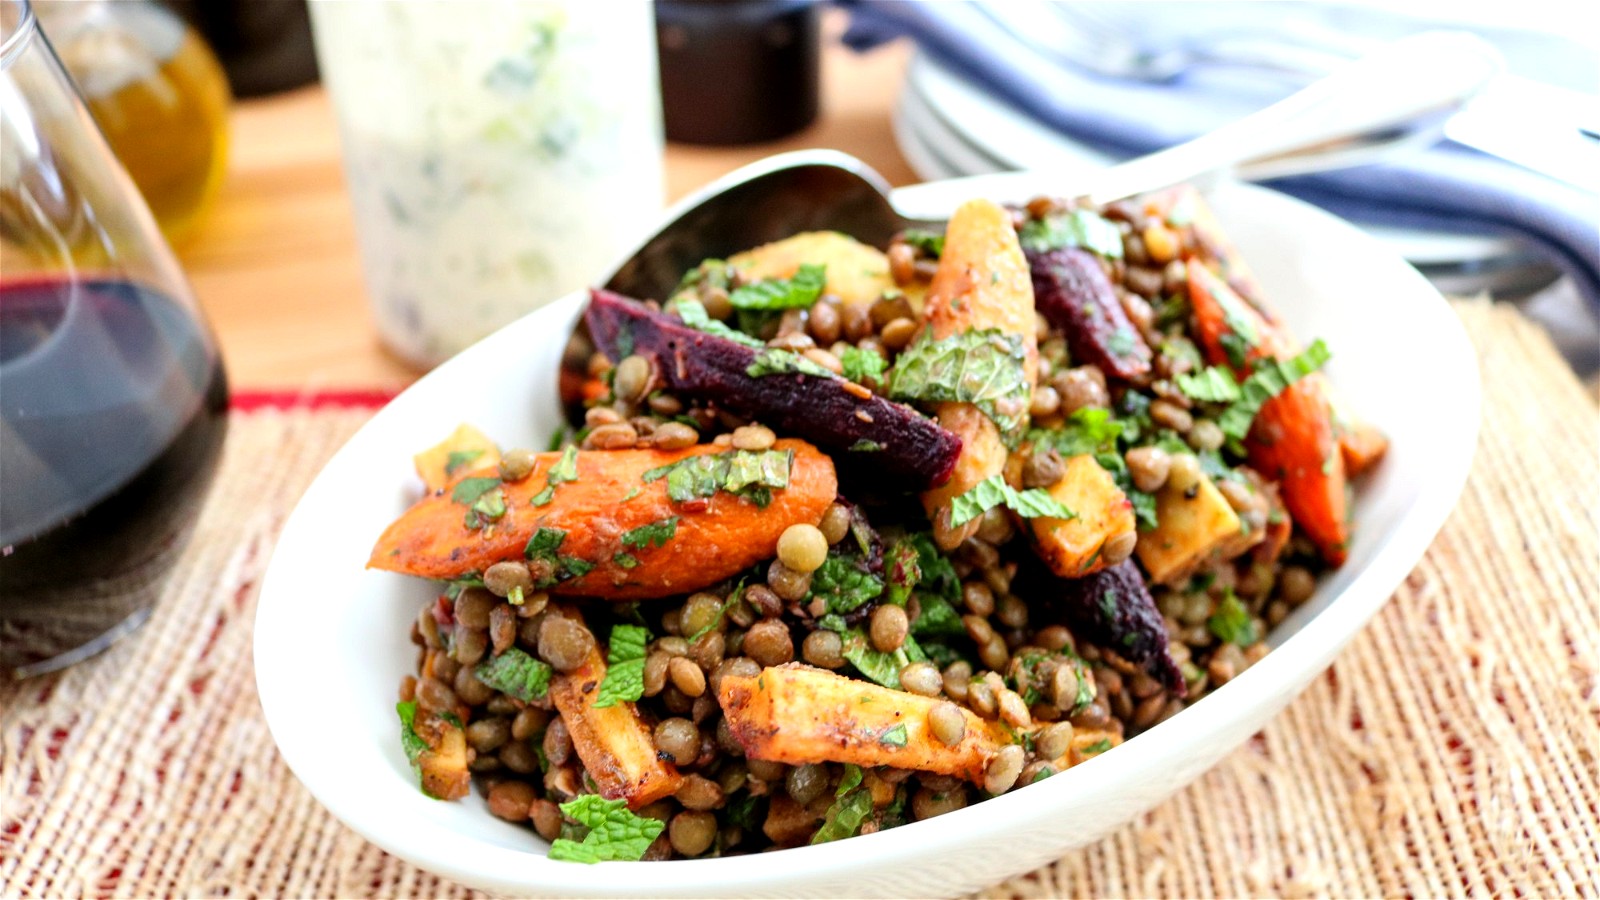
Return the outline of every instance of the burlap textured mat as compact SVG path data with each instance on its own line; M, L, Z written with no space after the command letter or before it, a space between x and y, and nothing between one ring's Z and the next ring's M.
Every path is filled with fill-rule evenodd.
M1323 677L1250 743L1178 796L1099 844L991 890L992 895L1286 896L1600 895L1600 539L1600 412L1537 329L1508 308L1459 306L1480 353L1487 400L1480 447L1461 504L1429 552L1392 601ZM67 673L0 687L0 896L455 896L468 892L388 856L336 822L301 788L275 753L254 693L250 646L256 589L280 523L321 464L368 415L362 410L240 413L233 424L221 477L156 615L139 635Z

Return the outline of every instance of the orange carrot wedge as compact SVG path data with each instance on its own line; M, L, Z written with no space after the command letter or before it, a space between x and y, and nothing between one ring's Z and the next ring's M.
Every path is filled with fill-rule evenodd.
M1250 465L1268 478L1280 482L1282 497L1291 516L1329 564L1339 565L1346 557L1348 537L1345 459L1335 439L1330 408L1321 376L1315 373L1296 382L1262 406L1255 419L1246 443ZM1271 325L1198 259L1188 261L1189 295L1207 357L1215 365L1231 365L1222 343L1229 334L1246 342L1245 367L1234 367L1238 377L1245 377L1252 362L1267 356L1285 359L1298 352L1284 331Z

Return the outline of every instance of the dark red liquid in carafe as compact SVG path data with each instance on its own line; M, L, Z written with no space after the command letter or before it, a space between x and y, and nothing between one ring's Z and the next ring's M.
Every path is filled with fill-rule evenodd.
M143 616L195 518L214 469L226 428L226 383L220 363L196 318L172 300L139 283L117 279L71 280L0 280L0 664L12 670L75 651Z

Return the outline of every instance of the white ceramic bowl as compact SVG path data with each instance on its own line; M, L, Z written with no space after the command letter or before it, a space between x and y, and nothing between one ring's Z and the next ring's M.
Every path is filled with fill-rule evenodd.
M1120 747L1046 781L932 820L820 846L722 859L588 866L547 860L545 845L531 831L493 818L477 794L453 804L421 795L401 751L394 705L397 684L415 662L407 634L416 612L434 592L427 583L362 568L371 545L384 526L413 500L416 488L409 456L468 420L506 444L541 446L560 422L553 379L565 340L585 298L574 294L509 326L435 370L381 411L328 463L287 522L264 583L256 623L256 681L271 730L291 770L334 815L385 850L463 884L505 894L566 896L957 895L1041 865L1116 828L1184 786L1257 731L1323 669L1409 573L1454 505L1472 457L1479 414L1479 386L1473 352L1454 314L1420 275L1369 236L1309 206L1260 188L1222 184L1211 195L1217 214L1299 335L1324 337L1334 352L1329 376L1393 441L1388 458L1358 492L1355 536L1347 566L1323 580L1315 596L1272 634L1275 652L1203 701ZM1026 199L1027 183L1011 175L907 188L898 198L920 209L947 209L969 196Z

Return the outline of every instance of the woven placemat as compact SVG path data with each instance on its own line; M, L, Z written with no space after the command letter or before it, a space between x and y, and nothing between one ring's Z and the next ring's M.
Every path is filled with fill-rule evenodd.
M988 892L1005 895L1280 896L1596 895L1600 860L1600 545L1598 534L1600 413L1537 329L1507 307L1457 306L1479 349L1487 402L1480 446L1462 502L1429 552L1386 608L1321 678L1258 736L1193 785L1106 840ZM250 648L256 589L282 521L323 462L371 413L325 408L236 414L218 482L155 616L140 634L66 673L0 687L0 895L459 897L469 893L387 855L338 823L296 781L275 752L255 695Z

